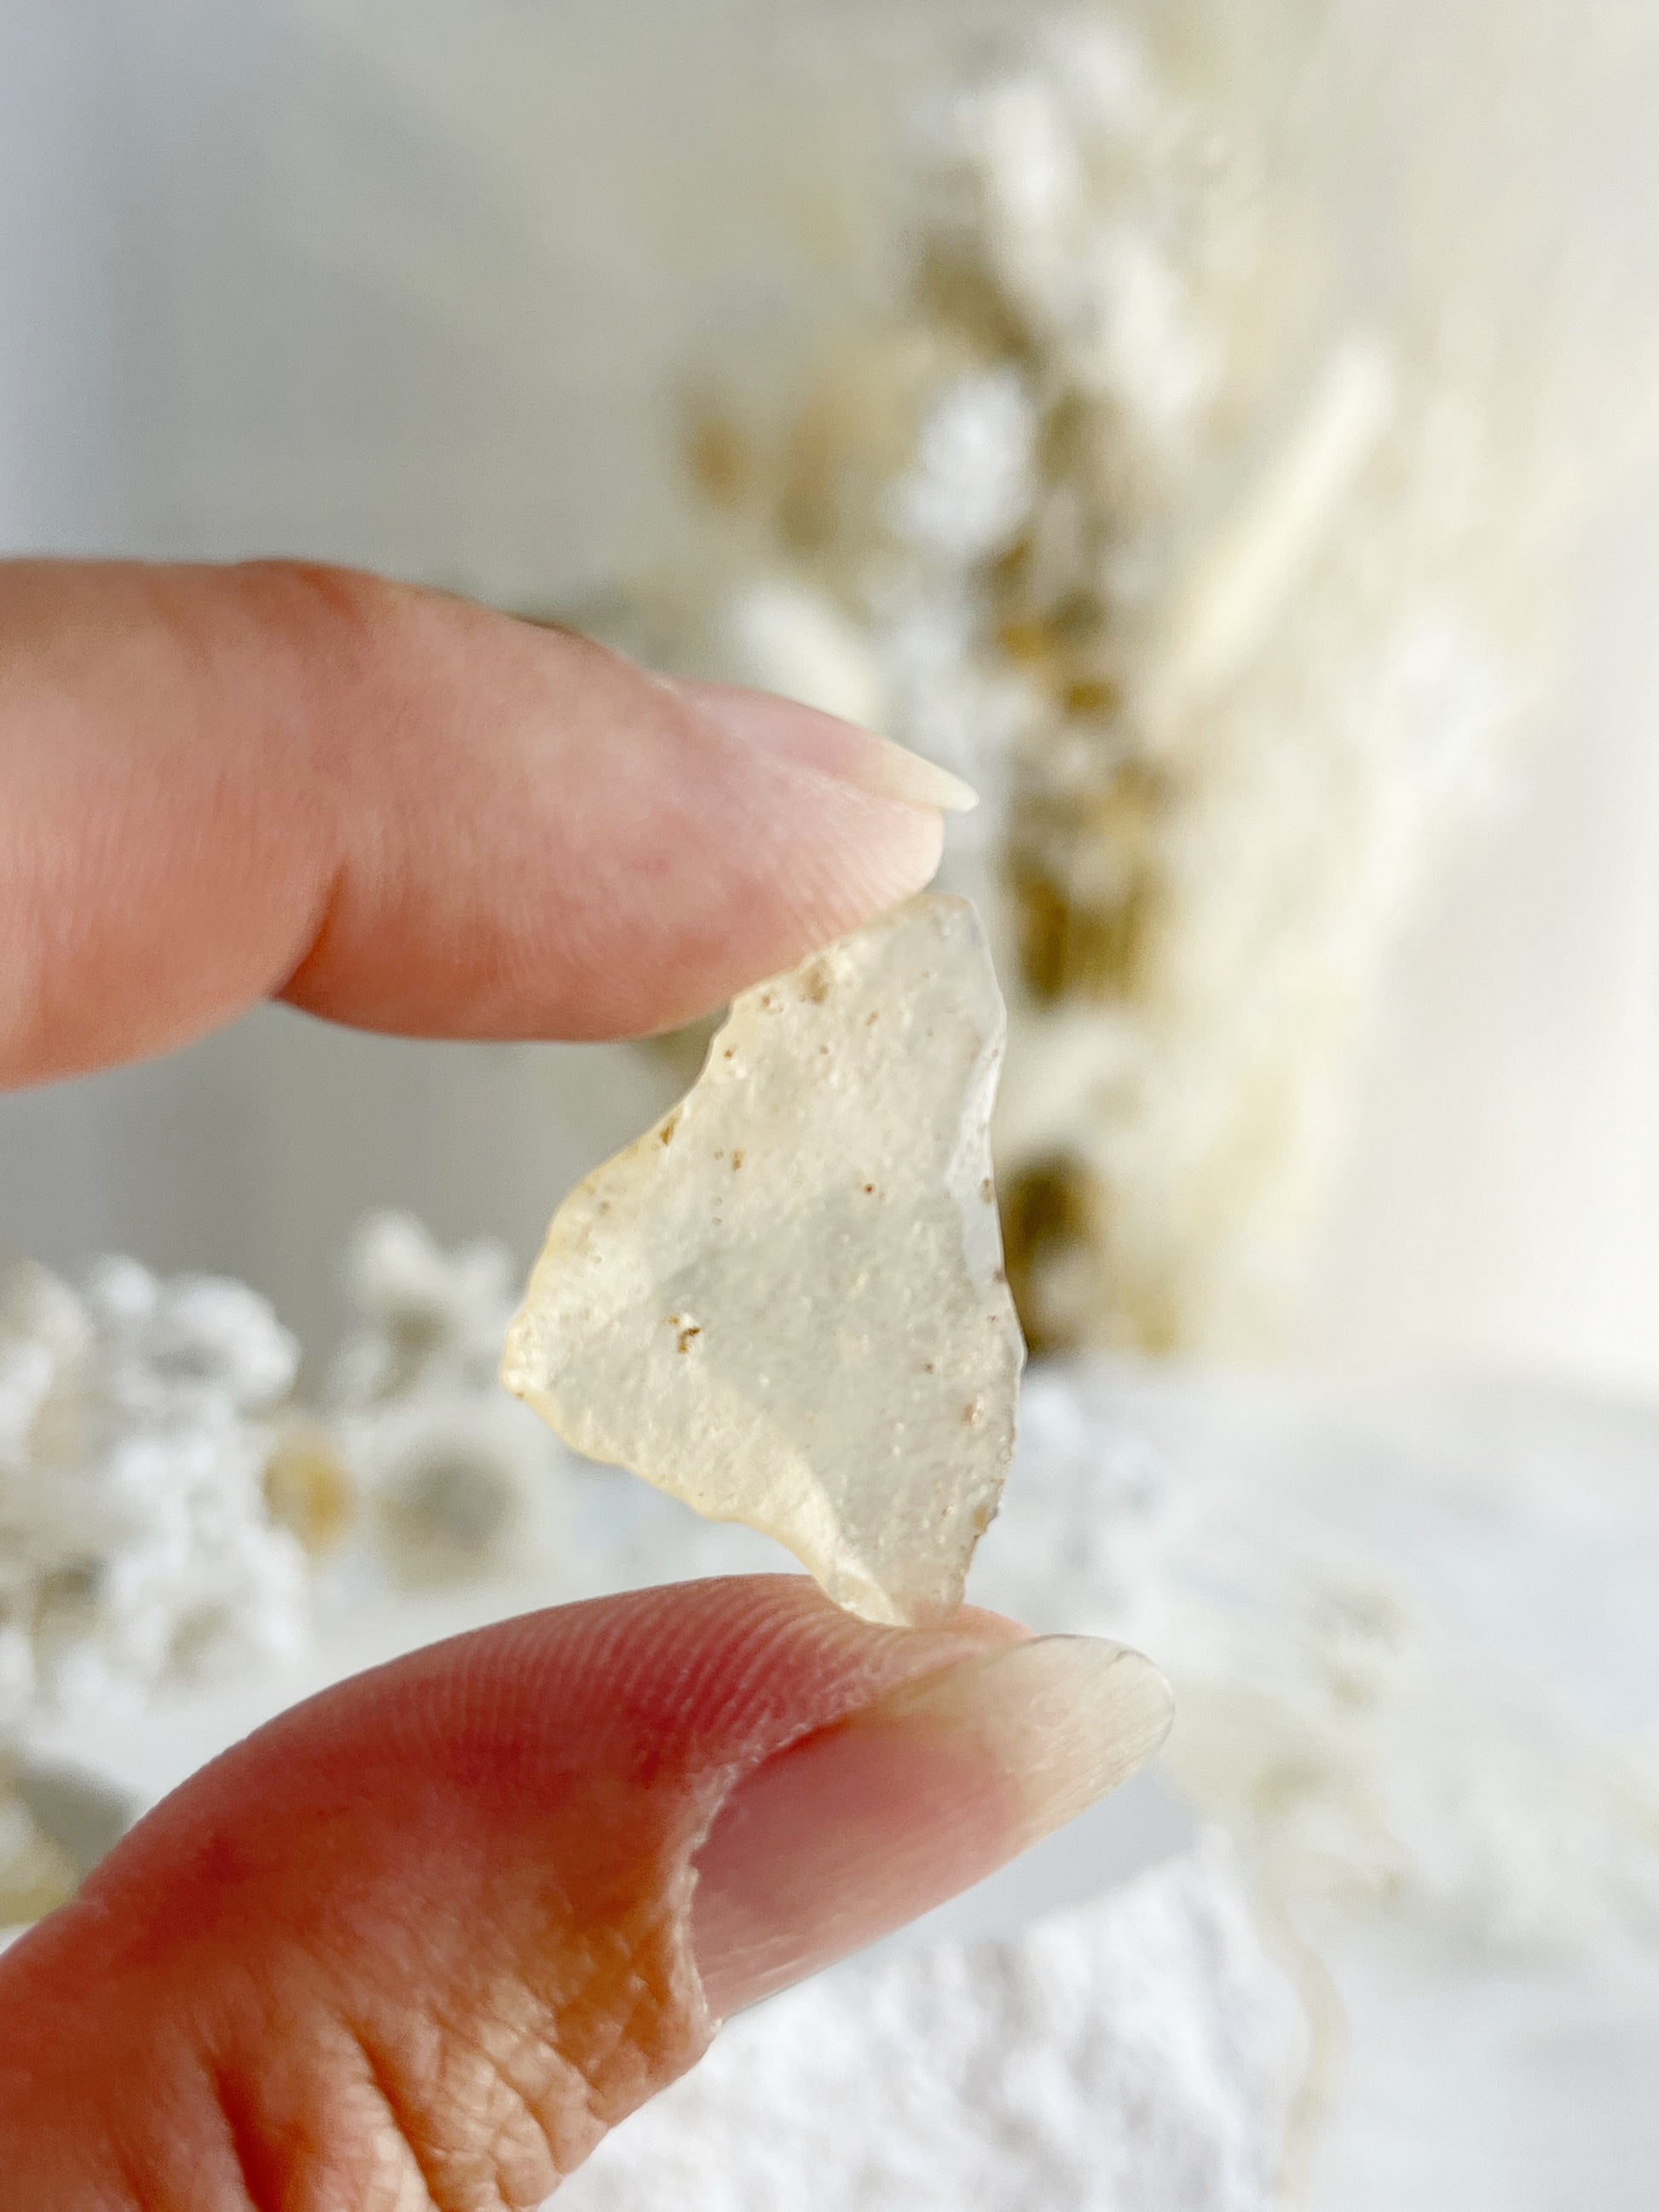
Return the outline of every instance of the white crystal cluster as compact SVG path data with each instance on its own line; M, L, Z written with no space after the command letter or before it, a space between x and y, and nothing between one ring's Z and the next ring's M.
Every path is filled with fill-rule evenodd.
M828 353L822 379L780 432L738 410L698 447L713 509L705 584L688 583L677 616L681 657L873 723L964 775L986 795L947 875L993 920L1012 1021L997 1144L1013 1280L1033 1344L1254 1349L1285 1322L1340 1139L1358 1019L1444 832L1485 798L1534 668L1536 638L1525 634L1548 505L1479 344L1486 301L1425 252L1391 303L1364 315L1346 302L1310 157L1242 59L1204 71L1224 42L1083 17L1033 30L1020 58L936 101L921 118L902 246L911 288L898 313Z
M164 1282L133 1261L107 1260L94 1268L79 1293L25 1261L9 1267L0 1284L0 1678L4 1725L13 1725L37 1698L70 1705L140 1697L156 1683L234 1659L276 1660L292 1655L305 1638L307 1574L299 1544L267 1514L261 1480L271 1446L270 1414L293 1383L297 1349L262 1299L237 1282L193 1275Z
M428 1589L485 1577L513 1564L549 1564L556 1555L568 1455L535 1418L501 1391L497 1376L503 1340L518 1300L513 1264L505 1247L485 1239L445 1254L412 1217L389 1212L369 1218L359 1229L348 1255L347 1279L358 1323L341 1350L331 1376L328 1418L344 1468L367 1509L372 1544L393 1578L408 1588Z
M76 1868L34 1815L14 1771L33 1723L141 1706L160 1689L291 1662L309 1647L318 1607L351 1613L391 1589L428 1590L541 1571L551 1589L572 1564L564 1556L568 1456L533 1417L501 1392L495 1370L514 1301L508 1255L485 1242L447 1255L409 1217L385 1213L365 1221L348 1252L349 1289L357 1319L317 1408L295 1402L298 1347L263 1298L239 1282L198 1274L164 1279L128 1258L100 1261L78 1291L23 1259L0 1263L0 1926L35 1917L72 1891Z
M360 1601L386 1583L423 1588L484 1580L509 1565L548 1565L558 1537L567 1455L532 1417L502 1395L495 1374L514 1297L506 1250L482 1241L446 1255L410 1217L382 1213L364 1222L346 1257L356 1321L315 1408L295 1400L299 1350L262 1297L241 1283L194 1274L164 1279L127 1258L100 1261L78 1291L24 1260L0 1273L0 1743L33 1710L138 1702L161 1685L252 1664L282 1663L307 1647L314 1578L325 1559L339 1559Z

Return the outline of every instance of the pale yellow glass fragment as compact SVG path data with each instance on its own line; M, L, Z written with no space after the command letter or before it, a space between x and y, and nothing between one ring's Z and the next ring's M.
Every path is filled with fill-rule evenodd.
M994 1515L1010 1455L1023 1343L1004 1275L987 1129L1004 1042L1005 1012L979 919L965 901L926 895L735 1001L694 1089L655 1128L580 1184L561 1206L507 1342L502 1378L582 1453L628 1467L711 1518L744 1522L786 1544L842 1606L872 1621L913 1625L942 1619L959 1603L972 1551Z

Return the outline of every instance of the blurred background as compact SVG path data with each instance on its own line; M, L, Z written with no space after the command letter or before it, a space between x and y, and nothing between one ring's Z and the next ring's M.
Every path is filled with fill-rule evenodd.
M906 131L925 99L972 67L999 11L969 5L717 4L700 9L255 0L239 9L15 0L7 14L0 246L0 538L8 549L217 557L278 550L368 564L472 590L507 606L581 609L696 566L709 530L684 459L687 394L725 387L774 410L862 326L901 318L919 217L905 200ZM1368 974L1346 1151L1304 1242L1313 1283L1287 1340L1328 1359L1446 1355L1652 1393L1659 1362L1659 767L1654 750L1656 478L1643 416L1650 403L1655 40L1613 4L1568 31L1565 9L1431 9L1399 5L1159 10L1177 85L1261 171L1258 253L1296 258L1269 371L1259 329L1238 337L1244 419L1218 429L1194 505L1316 380L1316 349L1352 329L1422 356L1428 325L1501 335L1510 356L1480 401L1534 446L1493 497L1505 531L1553 531L1528 582L1553 622L1547 666L1516 652L1503 678L1540 702L1494 738L1480 805L1404 897ZM447 1234L501 1233L524 1257L549 1194L655 1105L597 1054L406 1048L328 1036L275 1012L176 1062L6 1106L0 1124L10 1235L65 1264L112 1246L246 1275L310 1337L332 1322L335 1224L366 1203L411 1204ZM1492 580L1460 578L1482 611Z
M1332 1743L1408 1644L1389 1606L1428 1608L1438 1667L1516 1658L1541 1613L1571 1621L1549 1687L1470 1704L1468 1741L1504 1746L1501 1861L1596 1729L1652 1747L1655 1649L1635 1591L1598 1620L1588 1595L1652 1561L1659 1456L1659 29L1646 6L1559 0L1185 0L1056 12L959 0L8 0L0 32L0 551L218 558L279 552L364 564L593 627L647 658L782 690L870 720L969 775L987 796L946 860L992 922L1013 1018L998 1158L1012 1269L1041 1369L1030 1514L1006 1539L998 1589L1070 1625L1136 1626L1198 1684L1320 1685ZM348 1328L388 1342L422 1296L486 1322L567 1185L659 1113L696 1066L696 1038L647 1048L460 1047L353 1037L270 1008L171 1060L0 1102L0 1237L72 1279L105 1252L252 1285L297 1338L313 1395ZM1341 2014L1382 2020L1320 2203L1577 2205L1583 2147L1504 2166L1504 2118L1598 2049L1614 2094L1659 2035L1652 1985L1471 1982L1396 1945L1339 1998L1297 1899L1344 1887L1263 1838L1270 1758L1243 1781L1214 1747L1256 1726L1194 1695L1181 1819L1218 1820L1243 1856L1259 1929L1295 1929L1293 1984L1335 2080ZM1457 2012L1478 2126L1406 2063L1430 1992ZM1635 2205L1659 2167L1628 2104L1605 2108L1598 2203ZM1612 1817L1571 1791L1534 1885L1554 1895ZM1338 1553L1376 1577L1310 1625L1282 1576ZM386 1207L420 1218L438 1246L369 1244L345 1270L346 1226ZM1411 1705L1384 1704L1392 1733L1364 1775L1421 1773ZM1645 1780L1617 1852L1621 1898L1659 1831ZM1237 1620L1280 1605L1301 1626L1269 1666ZM482 1237L510 1256L459 1286L441 1251ZM635 1561L725 1560L665 1522ZM1243 2167L1170 2204L1267 2202ZM103 1343L138 1294L106 1282L88 1307ZM1537 1748L1562 1697L1576 1713L1564 1766ZM1376 2166L1408 2115L1428 2166ZM1576 2004L1588 2024L1567 2059L1539 2053ZM1530 2005L1526 2076L1495 2027ZM89 1761L108 1751L92 1725L46 1741ZM1334 1860L1363 1849L1322 1797Z

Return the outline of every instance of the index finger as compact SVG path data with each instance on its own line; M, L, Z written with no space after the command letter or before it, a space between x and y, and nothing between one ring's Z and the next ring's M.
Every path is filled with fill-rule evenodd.
M220 569L27 562L0 564L0 1087L42 1082L171 1049L272 995L331 1020L407 1034L475 1038L590 1038L647 1032L689 1019L921 887L938 865L941 805L963 803L955 781L885 741L806 708L714 686L667 684L585 640L517 622L453 598L349 572L274 562Z

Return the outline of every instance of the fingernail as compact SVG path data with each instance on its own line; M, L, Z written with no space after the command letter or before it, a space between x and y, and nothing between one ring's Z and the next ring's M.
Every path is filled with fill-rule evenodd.
M1170 1726L1173 1701L1163 1674L1139 1653L1105 1640L1068 1637L1034 1639L923 1677L774 1757L743 1779L723 1806L697 1858L690 1940L711 2012L721 2018L861 1948L978 1881L1120 1784L1156 1750Z
M669 686L726 733L743 744L787 758L871 795L918 807L958 813L970 811L980 803L972 787L954 775L891 740L811 708L763 693L726 685L675 678Z

